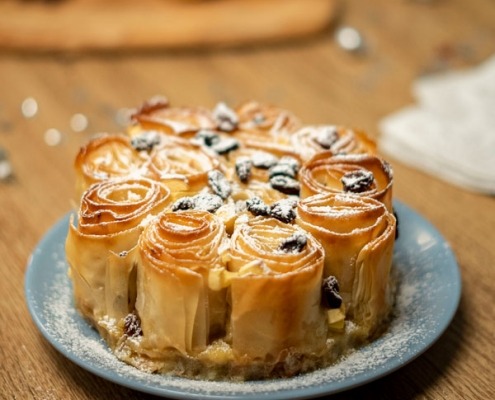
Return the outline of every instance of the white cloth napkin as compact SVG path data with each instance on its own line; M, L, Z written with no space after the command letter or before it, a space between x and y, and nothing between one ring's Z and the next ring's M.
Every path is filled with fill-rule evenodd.
M413 84L413 91L418 103L384 118L380 123L381 134L378 141L379 150L411 166L432 174L444 180L467 189L489 194L495 194L495 55L482 64L467 71L453 72L418 78Z

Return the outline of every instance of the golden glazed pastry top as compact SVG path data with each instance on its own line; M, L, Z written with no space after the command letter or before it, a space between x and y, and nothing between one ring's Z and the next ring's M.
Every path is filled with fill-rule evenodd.
M166 98L156 96L134 111L127 131L121 134L100 134L82 147L75 160L78 213L71 223L65 244L77 309L97 328L117 357L145 371L208 379L254 379L291 376L328 365L348 350L378 334L389 315L393 302L393 283L390 278L396 226L392 203L393 174L390 165L377 155L374 142L364 132L336 125L306 125L287 109L251 101L234 108L220 102L213 108L172 106Z

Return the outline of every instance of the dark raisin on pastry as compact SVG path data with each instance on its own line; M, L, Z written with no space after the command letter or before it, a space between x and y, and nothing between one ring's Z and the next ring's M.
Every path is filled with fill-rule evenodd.
M124 332L127 336L132 337L142 336L141 322L138 315L134 313L129 313L124 319Z
M282 222L286 223L290 223L296 218L296 214L295 207L297 204L297 202L290 199L284 199L276 202L271 205L269 215L272 217L277 219Z
M213 111L213 116L218 125L218 129L225 132L231 132L237 129L239 121L238 117L235 111L222 102L218 103Z
M172 211L188 210L196 208L195 207L195 203L192 197L184 197L179 199L172 205Z
M240 144L238 140L233 138L227 137L229 138L224 138L217 142L212 145L211 144L211 149L220 155L225 155L239 148Z
M216 144L220 141L220 136L216 133L213 131L204 129L202 130L201 130L196 134L194 139L201 144L210 147Z
M296 171L290 165L286 164L276 164L269 169L269 177L272 178L278 175L287 176L291 178L296 178Z
M307 244L307 236L302 233L296 233L282 241L278 249L286 253L300 253L304 249Z
M221 197L217 195L208 193L201 193L191 197L184 197L177 200L172 206L172 211L176 212L178 211L195 210L199 210L206 211L212 213L216 212L223 204L223 201Z
M291 156L284 156L278 161L278 165L284 165L293 169L293 170L296 175L300 167L300 165L299 161L295 158Z
M248 182L251 175L252 166L253 164L251 160L247 157L240 157L236 160L235 167L236 173L239 178L241 182L246 183Z
M329 276L323 280L322 287L322 305L326 308L331 309L335 309L340 308L342 302L342 298L339 293L339 285L336 276Z
M220 171L216 170L212 170L208 172L208 182L209 186L213 192L215 194L219 196L224 200L228 198L232 192L232 188L229 182L225 176Z
M270 179L270 184L272 188L277 190L285 194L292 195L299 195L300 189L300 185L298 181L290 177L282 175L276 175Z
M330 149L334 143L338 140L338 136L336 127L325 127L318 132L314 140L320 146L324 149Z
M132 138L131 141L131 145L135 150L140 151L151 151L155 146L159 145L161 141L160 138L160 134L154 131L148 131Z
M257 151L251 155L251 160L253 164L254 167L261 169L268 169L274 166L278 162L278 158L271 154L263 151Z
M368 190L372 187L374 180L374 176L371 171L363 170L357 170L355 171L347 172L342 176L341 181L345 192L360 193L364 192Z
M201 193L193 196L194 205L194 209L197 210L208 211L206 212L215 213L223 204L223 199L219 196L215 194L205 193Z
M270 206L266 205L261 198L255 196L247 200L246 203L247 210L249 211L256 216L266 216L270 215Z

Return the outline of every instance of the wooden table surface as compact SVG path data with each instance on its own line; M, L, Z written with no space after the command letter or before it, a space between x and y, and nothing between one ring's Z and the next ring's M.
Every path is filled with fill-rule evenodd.
M346 1L339 24L348 24L361 30L367 43L367 53L359 55L347 53L336 45L331 30L315 37L285 43L210 51L163 51L104 54L36 55L14 53L0 54L0 145L7 153L13 169L13 177L0 182L0 355L0 399L148 399L153 397L108 382L73 364L56 351L37 330L28 312L24 296L24 276L28 258L42 236L55 222L70 210L74 187L73 160L78 149L94 132L119 130L119 109L136 106L155 94L166 94L174 104L202 104L213 107L221 99L233 105L248 98L277 104L293 111L307 123L335 123L365 128L373 137L378 137L378 120L413 101L410 90L412 80L421 74L447 68L462 68L482 61L495 52L495 4L494 0L395 1L379 0L371 2ZM388 157L395 170L395 196L432 222L452 246L461 270L463 287L460 307L449 328L427 352L398 371L367 385L336 395L336 399L368 398L379 399L495 399L495 295L495 198L463 190L405 166L399 160ZM84 132L74 132L69 121L76 112L88 116L89 126ZM21 115L21 103L30 96L38 102L38 111L32 119ZM50 147L45 140L45 132L52 127L62 133L61 143Z

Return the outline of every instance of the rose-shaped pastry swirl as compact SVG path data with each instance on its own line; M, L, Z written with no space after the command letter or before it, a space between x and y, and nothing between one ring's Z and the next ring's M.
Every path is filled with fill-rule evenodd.
M316 155L302 167L299 173L301 185L301 199L320 193L347 193L359 196L371 197L384 203L388 210L392 211L392 194L393 174L390 166L387 162L376 156L367 154L334 155L329 150Z
M340 126L326 125L313 125L307 126L300 129L291 136L291 143L303 160L307 161L317 153L328 150L335 154L358 154L363 153L372 154L376 154L376 146L374 141L370 138L364 132Z
M147 226L139 240L139 247L141 262L138 267L136 310L140 316L143 335L142 348L150 355L159 354L168 348L174 348L185 354L194 354L206 348L211 331L223 327L226 307L225 292L209 290L208 277L210 269L221 268L222 262L219 253L226 240L225 229L221 220L213 214L202 211L185 211L183 212L163 212Z
M163 138L162 143L154 148L150 155L150 162L148 167L151 174L171 188L174 198L195 194L208 185L208 172L219 167L219 162L201 147L181 138Z
M275 135L282 133L293 133L300 125L300 120L289 111L275 106L263 104L254 101L250 101L239 106L236 111L239 117L239 125L240 129L245 131L264 132L277 136Z
M208 109L200 107L171 107L167 101L159 102L147 106L146 102L131 118L140 125L137 129L152 130L158 130L167 134L184 136L188 138L194 136L195 133L203 129L211 130L216 128L216 124L211 113Z
M243 104L236 109L239 119L239 129L233 133L233 136L240 140L245 146L272 152L280 156L288 153L292 153L292 148L289 146L290 142L290 135L300 127L300 121L291 112L275 106L262 104L252 101Z
M324 254L321 245L309 234L290 224L285 224L273 218L257 217L237 223L231 239L230 258L228 269L237 273L231 280L231 316L232 346L236 356L249 358L284 357L281 353L284 349L308 354L322 350L326 337L325 317L320 305L323 263Z
M170 192L166 187L158 182L144 178L121 178L104 181L93 185L82 196L77 225L71 221L66 242L66 253L73 282L76 301L85 316L94 321L106 315L118 319L123 317L133 309L135 296L135 281L133 282L136 243L143 228L142 225L149 216L160 212L170 204Z
M389 275L395 238L396 219L381 202L368 197L361 197L343 194L321 194L306 198L298 203L296 223L320 241L325 249L325 277L334 275L339 283L341 295L351 316L367 329L374 329L387 314L391 306L390 301Z
M137 151L132 147L130 139L127 136L115 134L104 134L94 138L81 148L75 160L76 184L76 189L77 199L79 200L84 192L90 185L110 178L128 176L132 175L135 176L145 175L146 165L148 158L147 153Z

